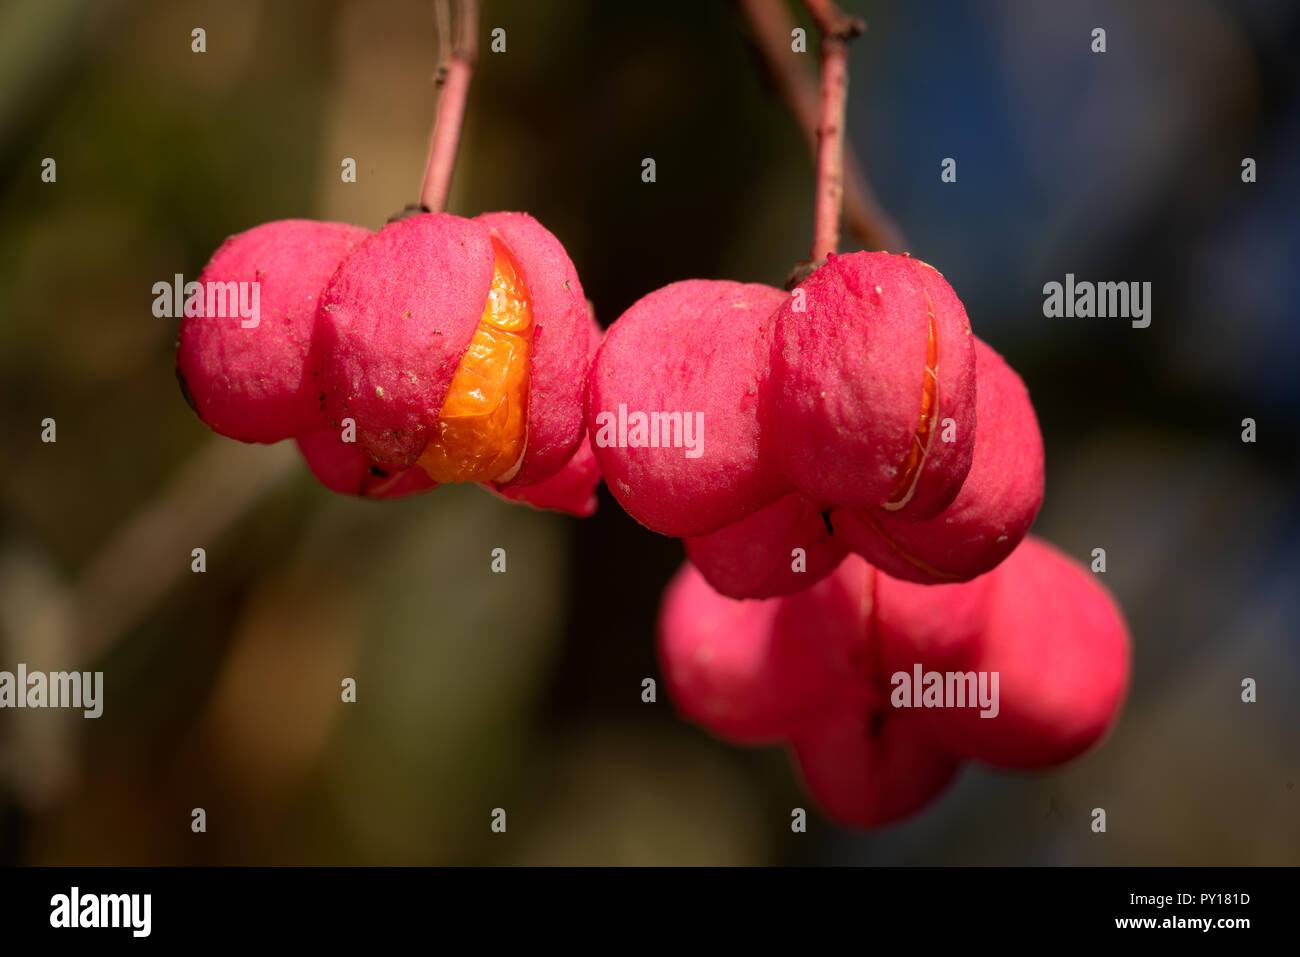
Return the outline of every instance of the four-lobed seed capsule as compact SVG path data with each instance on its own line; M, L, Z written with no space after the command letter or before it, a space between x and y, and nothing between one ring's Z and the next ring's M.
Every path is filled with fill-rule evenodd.
M525 213L493 213L470 219L443 214L422 214L399 220L374 233L342 224L296 220L264 224L228 240L205 267L201 282L260 282L262 317L254 329L237 320L188 315L181 323L177 374L199 417L222 434L245 441L272 442L293 437L315 477L332 490L376 498L395 498L451 482L481 482L517 501L587 513L598 476L583 452L583 390L590 353L591 320L575 269L557 239ZM568 477L546 494L535 490L564 473Z

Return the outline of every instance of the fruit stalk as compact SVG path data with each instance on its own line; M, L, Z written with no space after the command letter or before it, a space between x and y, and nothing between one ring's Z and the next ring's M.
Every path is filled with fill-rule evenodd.
M848 79L847 60L849 43L866 29L861 20L847 16L830 0L805 0L805 5L817 24L820 32L821 79L818 133L817 184L813 240L811 262L819 263L838 250L839 223L843 201L843 136Z
M437 79L440 90L419 203L429 212L442 212L445 207L455 161L469 87L477 56L478 0L456 0L457 38L448 58L446 36L450 19L448 6L451 0L435 0L440 48L448 62L439 64Z
M818 83L804 66L801 56L791 54L791 38L795 23L784 0L740 0L740 6L751 28L756 48L788 108L793 115L811 150L816 154L819 104ZM900 252L908 248L903 232L881 205L850 144L845 143L843 157L843 213L845 226L868 249Z

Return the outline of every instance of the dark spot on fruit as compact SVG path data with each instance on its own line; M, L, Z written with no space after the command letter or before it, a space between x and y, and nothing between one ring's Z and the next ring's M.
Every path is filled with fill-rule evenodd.
M568 291L571 287L571 281L567 279L564 281L563 288Z
M823 263L819 262L801 261L795 265L786 278L785 287L787 291L793 290L796 286L811 275Z
M175 372L178 383L184 399L196 415L200 415L193 396L188 387L186 379L179 366L177 366Z
M387 219L387 223L394 223L411 217L417 215L430 212L428 208L420 204L407 204L402 210L394 214Z
M385 478L389 477L389 473L375 465L371 464L369 467L370 474L376 477Z
M830 517L831 513L829 509L820 513L821 518L828 535L834 535L834 531Z

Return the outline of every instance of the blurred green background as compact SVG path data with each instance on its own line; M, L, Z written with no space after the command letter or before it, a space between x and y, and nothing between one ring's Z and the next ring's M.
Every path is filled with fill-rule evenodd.
M680 544L640 529L602 489L599 513L585 522L508 505L469 487L393 503L351 501L315 485L289 445L250 448L214 436L191 414L173 380L175 321L152 317L153 283L196 273L224 237L268 220L306 216L376 227L417 196L434 102L435 37L429 0L9 0L0 14L0 669L86 667L105 672L105 710L97 722L58 711L0 711L0 863L951 863L1300 864L1300 456L1300 269L1300 7L1287 2L843 3L871 24L852 52L849 137L914 253L939 266L963 298L977 332L1008 357L1030 386L1047 442L1049 491L1036 531L1081 559L1100 545L1136 639L1132 693L1115 733L1097 750L1056 772L1014 776L968 767L941 800L903 824L875 834L848 834L813 812L808 835L790 834L790 808L809 806L779 750L734 750L677 718L668 700L641 702L641 679L657 676L652 631L660 592L684 555ZM449 211L528 210L563 240L604 325L656 286L691 276L780 283L810 245L813 169L806 147L729 3L484 2L481 43ZM1153 325L1043 319L1042 285L1069 272L1082 279L1153 282ZM1241 678L1259 681L1259 703L1240 703ZM507 29L507 53L487 51L491 28ZM357 678L358 703L340 704L339 682ZM489 573L489 551L508 552L508 574ZM1092 834L1089 811L1107 808L1109 832ZM192 547L207 548L207 573L190 573ZM490 833L492 808L507 809L508 833ZM957 159L958 182L940 183L942 158ZM1258 183L1240 181L1244 156L1258 160ZM1245 416L1258 420L1259 442L1240 442ZM641 158L656 158L657 183L641 183ZM57 444L39 441L44 417L57 419ZM342 158L356 158L358 182L340 182ZM193 807L207 810L207 834L190 832ZM1089 51L1095 26L1109 33L1104 56ZM42 158L57 160L57 183L40 181ZM207 53L191 53L192 28L206 29Z

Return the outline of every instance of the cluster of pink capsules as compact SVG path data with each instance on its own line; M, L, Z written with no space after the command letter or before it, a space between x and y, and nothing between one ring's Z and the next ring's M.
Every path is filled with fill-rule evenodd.
M637 301L601 337L568 257L557 239L525 214L499 213L470 220L443 214L412 215L373 233L345 225L296 221L267 224L228 240L206 267L201 282L261 281L263 321L251 330L235 319L187 318L182 324L177 373L200 418L224 435L260 443L295 437L315 476L335 491L392 498L448 482L475 481L516 500L588 516L601 476L627 513L652 531L684 539L689 560L665 593L659 624L659 655L674 699L683 714L728 741L789 744L811 792L831 817L871 828L911 813L938 794L964 758L1017 769L1067 762L1096 742L1114 721L1128 684L1129 638L1117 604L1083 567L1028 534L1043 497L1043 442L1025 386L998 354L974 336L961 301L935 268L907 256L866 252L832 257L790 292L760 285L697 280L674 283Z
M448 482L474 481L512 499L587 516L594 510L598 473L583 437L583 383L599 335L573 265L558 240L534 219L522 213L493 213L470 219L440 213L409 216L373 233L347 224L294 220L268 223L232 237L216 252L199 277L199 285L258 282L261 317L252 325L232 317L186 315L180 330L177 371L184 392L201 419L217 432L242 441L267 443L294 438L314 475L335 492L394 499Z

